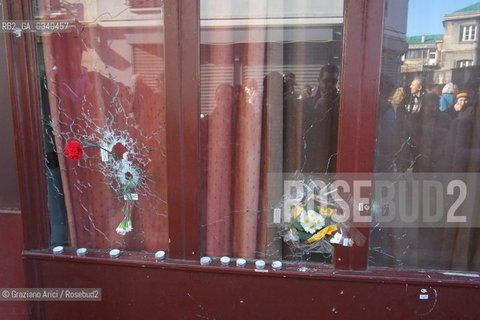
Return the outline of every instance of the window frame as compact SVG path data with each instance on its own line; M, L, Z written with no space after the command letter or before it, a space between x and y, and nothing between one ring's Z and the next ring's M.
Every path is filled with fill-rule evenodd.
M473 60L469 59L464 59L460 60L457 60L456 63L456 67L459 68L463 68L471 66L473 66Z
M253 270L224 270L219 267L204 267L198 265L198 258L203 254L204 236L204 214L201 209L205 200L205 191L202 187L200 119L200 51L199 0L165 0L165 53L166 105L176 107L167 107L167 134L168 202L170 247L168 254L172 260L163 264L163 268L212 272L246 273L255 274ZM37 61L34 34L24 34L19 39L10 34L8 42L8 70L11 81L10 90L13 108L21 202L25 240L24 258L63 261L73 261L106 265L116 264L143 267L159 267L152 258L132 253L123 260L110 260L102 250L96 250L92 257L81 260L68 250L65 256L54 256L48 248L50 239L46 185L37 181L45 176L43 158L40 98ZM383 16L377 12L384 12L385 0L345 0L342 79L341 88L342 95L340 107L337 172L353 173L373 175L379 80L383 32ZM323 277L346 280L373 279L377 281L388 278L395 282L416 281L423 283L446 281L452 285L478 286L480 281L459 276L446 278L441 272L432 271L426 276L420 270L387 270L368 267L368 241L370 228L358 227L366 239L365 246L336 247L333 259L333 270L345 270L344 276L334 274L302 274L293 266L290 270L273 275L262 274L258 276L289 276L306 278ZM33 20L31 0L21 0L8 5L6 20ZM348 273L348 270L363 270L363 273ZM371 187L365 191L371 194Z
M470 24L468 25L461 25L460 28L460 42L472 42L476 41L477 35L477 25L475 24ZM467 36L468 34L468 38Z

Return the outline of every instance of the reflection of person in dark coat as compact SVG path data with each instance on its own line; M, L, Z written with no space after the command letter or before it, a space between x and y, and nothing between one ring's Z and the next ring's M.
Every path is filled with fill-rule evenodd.
M454 172L478 172L480 169L480 150L477 148L473 148L474 138L475 111L469 100L469 94L465 92L460 92L457 96L457 101L453 109L455 113L446 139L443 168L445 171Z
M407 170L417 158L419 155L419 151L417 147L417 140L422 121L424 110L424 101L426 93L423 79L419 77L415 77L410 86L411 95L404 108L399 114L398 120L399 132L402 142L401 149L397 158L397 169L402 172Z
M418 154L413 164L413 172L434 172L441 171L441 163L444 152L444 143L450 125L451 119L450 115L439 110L439 96L435 93L431 92L431 93L426 94L423 103L423 112L416 136L416 146Z
M303 145L302 172L335 172L335 160L337 140L338 116L339 95L336 87L338 80L338 68L334 65L329 64L322 67L319 73L318 84L318 88L315 94L310 98L305 99L303 105L302 139Z
M380 86L380 99L378 111L377 130L377 140L375 152L375 172L390 172L394 171L394 158L399 146L398 131L396 127L397 121L397 113L398 105L402 103L405 97L404 89L399 87L391 97L390 95L394 88L392 80L387 75L382 75Z

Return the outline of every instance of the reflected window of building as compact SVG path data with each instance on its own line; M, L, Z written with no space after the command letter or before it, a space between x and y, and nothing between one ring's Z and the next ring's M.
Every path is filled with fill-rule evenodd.
M457 62L457 67L459 68L468 67L473 65L473 60L460 60L458 61Z
M422 58L424 53L423 50L408 50L406 58L409 59L417 59Z
M470 26L465 26L461 27L461 37L460 35L461 41L474 41L476 40L476 36L477 26L475 25L468 25Z

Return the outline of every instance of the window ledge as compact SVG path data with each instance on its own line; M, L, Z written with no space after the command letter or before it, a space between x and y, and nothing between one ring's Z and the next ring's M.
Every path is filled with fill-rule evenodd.
M360 282L410 284L450 286L480 288L480 272L472 272L427 270L407 270L383 268L373 268L361 271L335 270L326 266L310 264L303 264L284 262L282 270L277 271L272 269L268 262L265 270L255 270L253 260L248 260L245 268L236 267L233 263L228 266L222 266L219 259L215 258L210 266L201 266L198 261L168 259L159 261L154 258L154 254L146 252L139 252L123 251L119 258L113 259L109 257L109 250L92 249L88 250L88 256L78 257L73 248L66 248L62 254L55 254L47 250L31 250L23 252L23 258L33 260L45 260L52 261L135 267L140 268L155 268L196 272L223 273L241 275L253 275L284 278L296 278Z

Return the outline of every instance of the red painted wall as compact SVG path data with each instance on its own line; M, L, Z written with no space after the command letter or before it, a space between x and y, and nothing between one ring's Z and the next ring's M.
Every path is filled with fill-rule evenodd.
M23 245L22 218L20 214L0 214L0 288L25 288L24 268L21 254L23 249ZM26 302L0 301L0 319L10 320L27 319Z
M277 275L271 272L261 274L230 271L225 268L213 272L199 266L186 270L164 267L159 263L154 266L142 265L135 266L123 265L119 261L107 260L102 263L88 259L77 261L75 257L35 257L27 257L27 267L42 276L38 285L45 287L102 288L102 302L46 302L36 305L37 315L49 320L68 319L239 319L403 319L478 319L477 306L480 296L478 288L447 286L441 283L427 285L363 279L350 281L313 278L300 278ZM422 300L418 297L424 288L429 299Z

